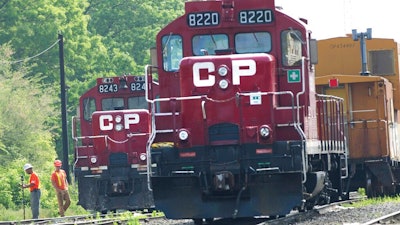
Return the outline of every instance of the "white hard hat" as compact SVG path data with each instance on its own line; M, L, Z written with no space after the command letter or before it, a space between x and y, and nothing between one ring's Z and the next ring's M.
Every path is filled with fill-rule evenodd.
M24 165L23 168L25 170L29 169L33 167L31 164L28 163Z

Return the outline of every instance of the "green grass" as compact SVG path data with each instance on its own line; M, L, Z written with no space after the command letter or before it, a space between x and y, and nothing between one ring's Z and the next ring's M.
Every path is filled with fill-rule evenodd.
M26 219L31 219L32 217L31 208L29 207L25 207L25 209L22 208L18 210L13 210L2 208L0 208L0 221L18 221ZM66 211L66 216L79 215L85 215L90 213L88 212L79 206L71 204L70 208ZM40 208L39 218L51 218L58 217L58 210L56 209L44 209Z
M366 198L360 201L355 202L346 204L343 204L344 207L352 207L356 208L363 207L368 205L379 204L386 202L399 202L400 204L400 195L395 195L397 196L393 196L389 197L387 196L383 197L371 198ZM361 189L358 190L358 193L363 196L367 196L365 194L365 190L361 188Z

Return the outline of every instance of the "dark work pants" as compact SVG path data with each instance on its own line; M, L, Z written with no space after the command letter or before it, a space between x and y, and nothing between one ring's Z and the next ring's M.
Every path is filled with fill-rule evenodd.
M32 214L32 218L34 219L38 219L39 215L40 201L41 193L40 189L36 189L30 193L30 199Z

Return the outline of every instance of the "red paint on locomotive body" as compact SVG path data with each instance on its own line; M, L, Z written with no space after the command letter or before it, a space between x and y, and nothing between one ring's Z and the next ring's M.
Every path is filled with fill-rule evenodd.
M93 135L97 137L95 143L94 155L99 156L96 163L92 163L92 166L108 165L110 159L107 157L103 157L111 154L111 152L117 152L127 154L127 164L138 167L146 165L146 160L140 160L140 154L146 155L146 144L149 138L151 121L150 115L148 110L120 110L118 111L102 111L94 112L92 116L93 128Z
M248 143L257 142L258 126L264 124L274 128L273 121L272 109L276 104L276 98L272 95L265 95L259 94L267 92L275 94L277 87L275 72L276 61L274 57L263 53L257 54L224 55L220 56L196 56L183 58L180 64L180 75L181 96L205 96L198 99L182 101L181 106L181 111L182 127L188 129L192 136L196 136L191 141L193 146L219 144L215 142L208 141L208 131L204 128L223 123L237 124L248 132L241 132L241 137L234 143ZM254 93L250 96L238 96L237 93ZM217 72L222 68L225 72L222 75ZM274 139L270 138L269 143Z

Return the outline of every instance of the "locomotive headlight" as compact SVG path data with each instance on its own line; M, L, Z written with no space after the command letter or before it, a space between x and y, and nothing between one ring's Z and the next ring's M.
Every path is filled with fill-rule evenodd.
M119 123L122 121L122 118L119 114L118 116L116 116L115 120L118 124Z
M184 129L181 129L178 134L179 135L179 139L182 141L186 141L188 139L189 135L188 131Z
M140 157L140 160L144 161L148 158L147 157L146 153L141 153L139 159Z
M266 125L262 125L264 126L261 126L259 132L261 137L266 138L268 138L270 136L271 132L270 128Z
M218 74L221 76L226 76L228 72L228 68L224 65L218 68Z
M219 86L220 88L225 90L226 88L227 90L228 85L228 81L226 80L222 80L219 82Z
M117 131L121 131L123 129L123 125L121 124L116 124L115 129Z
M97 157L95 156L91 156L90 158L90 162L93 164L95 164L97 161Z

